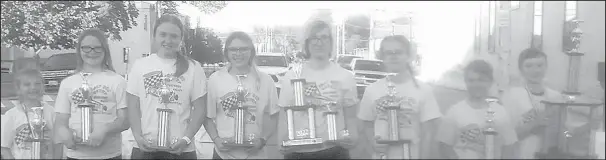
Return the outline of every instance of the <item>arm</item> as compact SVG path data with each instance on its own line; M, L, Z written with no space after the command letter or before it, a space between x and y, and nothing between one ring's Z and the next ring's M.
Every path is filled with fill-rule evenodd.
M193 81L192 87L190 90L190 95L191 99L194 99L193 104L193 110L190 116L190 122L187 127L184 136L188 137L191 140L193 140L195 135L203 124L206 118L206 114L207 110L206 108L207 104L207 78L204 71L198 62L191 62L189 63L194 63L193 72L194 70L193 77Z
M273 82L271 79L267 79L270 86L269 93L267 93L269 96L269 100L265 110L266 112L269 116L269 121L264 122L263 131L264 131L262 135L263 137L266 141L277 131L278 123L278 114L280 110L279 106L278 105L278 98L276 86L275 88Z
M105 124L106 133L109 134L121 133L123 131L127 130L130 126L127 120L128 111L127 107L126 96L126 82L124 79L120 78L120 82L118 86L116 87L115 92L115 98L117 101L117 112L116 110L117 117L115 120L109 123Z
M438 155L436 154L441 152L439 152L439 148L435 140L436 128L439 123L439 118L442 117L442 114L432 91L430 88L424 88L423 92L425 98L422 105L420 109L421 113L420 118L421 125L420 127L422 135L421 136L421 142L420 146L421 150L421 158L437 158L433 155Z
M57 137L53 137L56 144L62 144L67 146L65 147L72 147L73 143L73 134L69 126L69 120L71 116L71 106L68 96L69 98L70 91L66 88L70 84L68 79L62 81L55 102L55 119L53 127L55 133L53 135ZM63 144L68 143L70 144Z
M509 120L509 116L503 116L505 117L501 123L501 127L499 131L500 132L502 132L501 137L502 135L503 141L502 151L501 153L503 159L515 159L519 157L515 157L516 153L515 154L516 149L515 147L517 146L516 143L518 140L518 138L510 119Z
M131 70L128 74L126 89L126 100L128 119L128 123L131 129L132 134L134 139L142 138L141 118L140 101L140 96L145 93L140 93L144 88L142 79L142 74L139 70L137 61L135 61Z
M2 123L2 127L0 127L1 133L0 141L1 147L1 154L3 159L15 159L12 153L10 148L12 147L14 138L16 133L15 134L14 125L14 120L13 116L15 114L10 112L14 112L10 110L15 110L17 108L13 108L8 111L5 114L2 118L1 125Z
M207 96L206 105L206 113L205 113L207 118L203 123L205 129L211 139L216 143L215 139L219 138L218 131L215 124L214 119L216 118L217 110L217 98L215 90L215 87L219 87L219 86L215 84L216 74L212 74L214 75L211 75L207 82L208 84L206 98Z
M357 127L359 120L357 117L357 112L359 109L359 103L356 82L353 75L350 74L348 78L345 81L343 87L344 85L344 92L343 96L342 103L345 108L344 109L344 116L346 120L346 125L349 132L353 138L359 139L358 126Z
M441 154L441 158L448 159L458 159L458 155L456 153L454 149L455 142L456 142L459 131L458 131L456 119L453 114L453 110L457 110L456 106L453 106L444 117L440 121L439 127L435 130L437 130L435 137L439 145L439 150Z

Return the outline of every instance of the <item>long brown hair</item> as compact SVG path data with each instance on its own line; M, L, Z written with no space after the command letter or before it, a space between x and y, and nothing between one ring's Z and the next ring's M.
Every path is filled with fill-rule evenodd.
M183 41L184 33L185 33L184 26L182 22L177 16L166 14L167 15L163 15L157 20L153 30L154 35L153 35L155 39L157 29L160 25L166 23L170 23L175 25L179 28L181 32L181 37ZM180 51L177 51L176 58L175 67L176 65L176 70L174 74L175 77L179 77L189 70L189 61L191 61L191 59L186 55Z
M76 52L78 55L77 62L77 66L76 70L81 71L83 67L84 62L83 61L81 53L81 47L83 39L89 36L91 36L97 38L101 44L104 51L104 58L102 64L102 68L106 70L110 70L115 72L111 58L110 50L109 47L108 40L105 35L101 30L93 28L94 29L89 29L82 31L79 36L76 47Z
M236 39L246 42L244 43L248 43L251 48L251 55L249 59L249 66L250 64L252 74L255 76L255 80L257 92L261 88L261 84L260 77L258 69L254 60L256 57L256 52L254 44L252 39L247 33L240 31L236 31L234 32L233 32L226 38L225 45L223 52L224 57L227 62L229 62L228 52L228 48L235 39ZM227 68L228 72L232 67L231 64L228 64Z
M393 41L397 42L403 46L406 50L406 54L408 54L410 58L414 58L415 54L416 54L414 49L411 43L405 36L401 35L392 35L383 38L380 44L379 52L375 53L378 55L376 55L379 59L383 59L383 54L384 44L388 41ZM416 87L418 88L419 86L414 75L415 75L413 70L411 64L407 62L407 69L412 78L412 80Z
M326 22L321 20L313 20L305 29L304 37L305 36L303 47L303 55L302 55L304 59L308 59L312 56L309 50L309 45L311 40L310 38L314 36L318 32L322 31L324 29L328 29L330 32L329 37L331 45L332 47L333 43L333 34L331 30L331 26ZM328 56L329 59L332 58L333 50L331 49Z

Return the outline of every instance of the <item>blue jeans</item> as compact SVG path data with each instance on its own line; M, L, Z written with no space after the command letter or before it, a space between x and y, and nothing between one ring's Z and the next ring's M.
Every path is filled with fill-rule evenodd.
M191 152L184 152L179 155L161 151L157 152L145 152L141 150L138 148L133 148L132 151L131 155L131 159L197 159L197 156L195 151Z

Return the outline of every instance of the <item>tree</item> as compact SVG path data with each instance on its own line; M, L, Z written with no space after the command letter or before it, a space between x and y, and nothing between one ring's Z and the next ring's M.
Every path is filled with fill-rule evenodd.
M14 46L26 49L33 49L36 53L42 49L73 49L79 33L85 29L92 28L98 28L107 32L109 37L113 40L121 40L120 32L125 31L137 25L135 20L138 16L138 10L135 6L133 1L109 1L104 2L100 1L92 2L94 1L2 1L1 4L2 9L1 14L1 28L2 44L8 46Z
M356 46L359 48L366 48L368 44L364 42L368 42L370 35L370 18L366 15L359 14L361 15L359 15L353 15L348 17L345 21L345 35L346 39L350 39L353 35L360 35L360 39L361 41Z
M178 6L182 4L192 5L193 6L197 8L200 12L210 14L215 13L226 7L228 3L224 1L180 1L182 2L174 1L158 1L158 2L161 8L162 14L170 14L181 15L178 11Z
M189 30L192 36L184 41L186 49L190 53L192 58L203 64L205 63L210 64L224 61L223 60L222 49L223 49L222 42L216 34L212 29L202 28L197 28Z

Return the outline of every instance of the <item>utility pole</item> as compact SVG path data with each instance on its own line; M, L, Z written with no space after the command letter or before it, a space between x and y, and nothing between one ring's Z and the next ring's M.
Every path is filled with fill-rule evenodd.
M392 21L391 26L392 24L392 30L391 34L392 36L395 35L395 21Z

